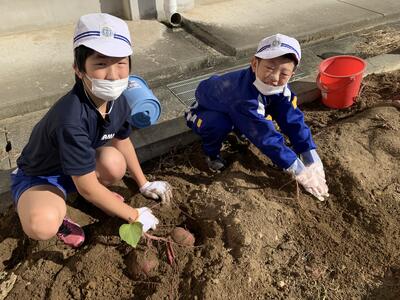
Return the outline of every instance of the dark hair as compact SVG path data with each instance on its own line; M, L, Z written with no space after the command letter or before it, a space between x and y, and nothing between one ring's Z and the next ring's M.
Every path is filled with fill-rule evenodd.
M80 72L86 72L85 67L85 63L88 57L94 54L95 52L96 51L83 45L81 45L74 49L74 66L76 66ZM79 82L81 80L75 73L75 82ZM131 56L129 56L129 71L131 71Z
M280 57L288 59L294 63L295 67L295 70L298 64L298 62L295 55L292 53L288 53L286 54L285 54L281 56ZM261 58L260 58L256 56L255 56L257 60L261 60Z
M298 62L296 58L295 54L291 53L288 53L284 55L281 57L291 60L293 63L294 61L295 68L298 64Z

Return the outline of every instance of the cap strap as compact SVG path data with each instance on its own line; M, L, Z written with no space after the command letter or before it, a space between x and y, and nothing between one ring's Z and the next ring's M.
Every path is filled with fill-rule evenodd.
M90 36L100 36L100 31L88 31L84 32L75 36L74 41L75 42L80 39L83 38Z
M85 38L91 36L100 36L100 31L87 31L77 35L74 39L74 43L83 38ZM131 44L129 40L124 36L118 34L114 34L113 37L113 38L121 40L125 42L129 45L131 46Z
M281 46L284 47L288 48L294 51L297 55L297 57L300 57L300 55L296 49L290 45L285 43L281 43Z
M271 47L271 45L266 45L262 47L256 52L256 54L261 52L265 50L266 49Z
M120 39L120 40L124 41L130 45L131 45L130 41L124 36L118 34L114 34L114 38L116 39Z

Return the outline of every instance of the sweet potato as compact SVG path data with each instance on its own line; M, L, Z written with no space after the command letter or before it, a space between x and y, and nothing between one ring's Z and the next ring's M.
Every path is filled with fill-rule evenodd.
M145 278L149 277L154 276L158 267L159 263L157 255L155 251L147 249L146 251L132 250L128 255L125 263L127 267L128 272L133 279Z
M181 227L177 227L171 232L171 236L174 242L175 242L178 244L186 246L193 246L195 242L195 239L193 235L188 231Z

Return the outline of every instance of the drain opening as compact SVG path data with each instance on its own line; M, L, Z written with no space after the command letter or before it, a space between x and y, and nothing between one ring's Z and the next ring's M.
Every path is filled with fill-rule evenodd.
M197 87L201 81L206 79L213 75L221 75L225 74L229 72L235 71L246 68L250 65L248 64L241 64L243 65L236 66L232 68L225 69L215 73L210 73L200 76L185 80L168 84L167 87L174 96L183 104L188 107L194 103L195 99L195 91ZM290 81L291 82L298 80L307 76L307 74L303 72L294 74Z

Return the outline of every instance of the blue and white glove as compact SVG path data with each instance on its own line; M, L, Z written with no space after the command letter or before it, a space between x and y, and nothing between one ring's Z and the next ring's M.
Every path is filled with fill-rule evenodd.
M311 150L306 153L301 157L305 157L305 163L298 158L296 160L286 171L292 174L296 181L300 183L305 189L308 192L314 196L321 201L325 201L325 198L329 196L328 192L328 188L326 184L325 175L322 163L318 155L315 150ZM315 153L308 153L312 151Z
M303 170L304 172L305 166L302 161L301 161L298 157L290 167L286 169L287 172L293 174L291 175L296 176L299 175Z
M171 200L172 196L172 189L170 185L166 182L164 181L156 181L150 182L148 181L139 189L141 194L142 194L146 197L157 200L158 199L160 199L162 204L169 204Z
M315 149L313 149L300 154L300 156L305 166L309 166L314 164L316 167L315 169L319 174L321 176L325 179L325 174L323 165L321 160L318 154Z

